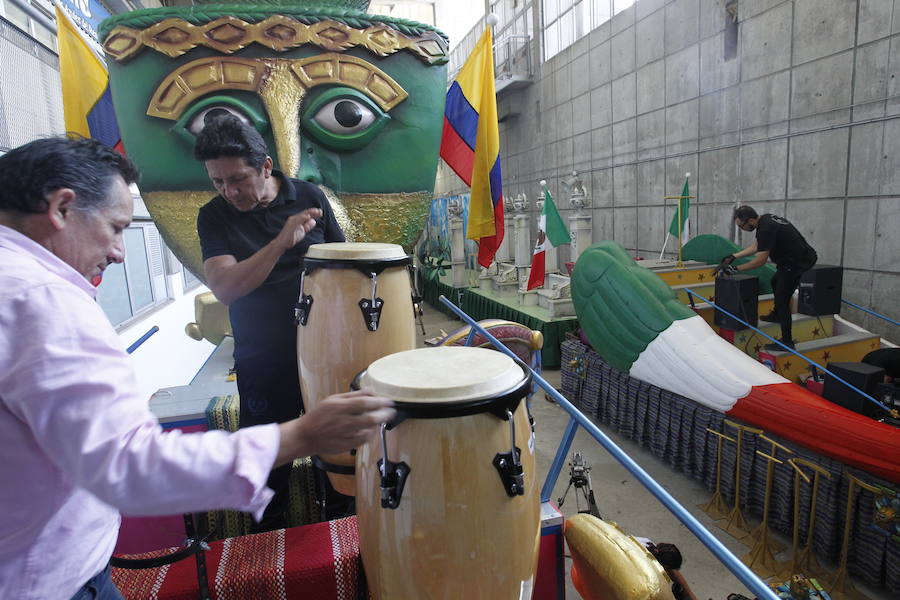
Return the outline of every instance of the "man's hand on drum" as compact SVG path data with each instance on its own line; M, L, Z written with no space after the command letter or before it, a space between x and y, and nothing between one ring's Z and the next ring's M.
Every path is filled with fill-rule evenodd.
M381 424L389 422L396 414L391 400L376 396L368 390L361 390L327 397L298 419L281 424L281 444L275 466L289 462L296 458L318 454L337 454L346 452L360 445L377 432Z
M322 217L322 209L312 208L291 216L286 221L282 229L277 236L284 252L288 250L304 239L307 233L315 227L317 222L315 218Z

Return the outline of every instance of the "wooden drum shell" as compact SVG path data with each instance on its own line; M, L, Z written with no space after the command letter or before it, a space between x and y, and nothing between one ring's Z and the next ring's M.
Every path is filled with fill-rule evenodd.
M297 351L301 388L306 409L310 410L326 396L349 391L353 378L375 360L389 354L415 348L415 324L409 276L406 266L394 266L383 270L377 277L377 295L384 303L377 331L367 329L359 305L360 299L371 298L371 279L355 268L319 268L304 276L304 293L314 297L306 325L297 325ZM354 495L355 483L353 474L338 474L329 472L328 476L335 490L346 495ZM354 455L346 453L339 455L321 455L322 461L351 468L355 463Z
M540 537L539 487L535 473L534 443L524 398L514 414L517 447L521 450L525 495L508 496L493 461L496 454L511 452L510 423L489 413L443 419L409 419L386 433L389 461L407 463L411 469L397 509L382 508L377 461L383 457L380 437L376 436L358 449L356 470L358 523L361 551L370 591L376 600L411 599L457 599L514 600L530 598L537 562Z

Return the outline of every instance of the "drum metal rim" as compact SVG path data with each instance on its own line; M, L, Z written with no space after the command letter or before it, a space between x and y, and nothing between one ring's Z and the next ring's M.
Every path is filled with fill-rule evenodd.
M380 274L383 270L394 267L406 267L412 264L412 255L406 255L402 257L379 259L343 259L321 258L303 257L301 260L301 267L303 271L307 275L318 269L354 269L359 271L366 275L373 273Z

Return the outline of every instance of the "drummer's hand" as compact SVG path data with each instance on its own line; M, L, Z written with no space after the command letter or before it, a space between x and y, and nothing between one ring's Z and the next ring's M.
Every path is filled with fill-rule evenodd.
M298 457L319 454L337 454L346 452L360 445L376 432L381 424L392 420L396 413L390 400L376 396L368 390L362 390L327 397L300 418L280 425L282 447L279 451L279 458L286 462Z
M287 251L305 238L306 234L316 226L316 218L322 216L322 210L317 208L312 208L291 216L286 221L282 229L278 234L277 239L283 251Z

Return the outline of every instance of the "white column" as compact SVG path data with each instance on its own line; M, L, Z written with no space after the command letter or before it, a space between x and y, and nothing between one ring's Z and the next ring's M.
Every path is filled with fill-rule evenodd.
M465 287L466 278L465 267L465 257L463 231L463 220L457 216L450 219L451 241L451 264L452 284L454 288Z
M592 244L592 219L591 215L585 214L577 214L569 217L571 231L573 239L572 248L572 261L575 262L583 251Z
M533 250L530 234L530 218L528 214L519 213L514 216L515 238L515 262L516 266L530 266L532 260Z

